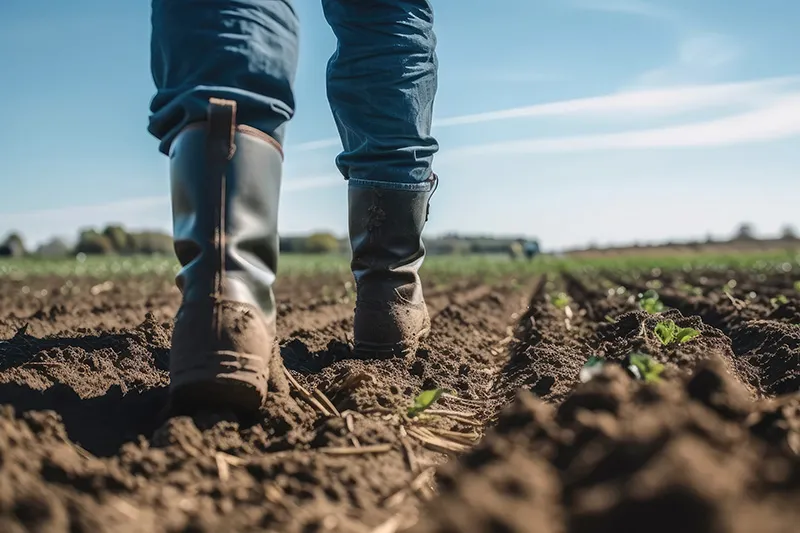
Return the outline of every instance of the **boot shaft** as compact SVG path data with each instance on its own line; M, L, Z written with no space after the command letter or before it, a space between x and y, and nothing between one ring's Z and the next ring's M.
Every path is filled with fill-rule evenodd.
M351 266L357 285L368 284L381 292L386 292L385 297L390 297L395 290L409 293L402 295L414 301L418 300L417 289L419 285L418 271L425 257L425 250L422 234L429 212L429 201L438 184L437 176L433 175L429 181L419 184L386 184L351 180L348 190L349 214L349 233L352 251ZM370 299L381 299L380 295L376 294Z
M282 153L279 146L265 134L235 123L235 105L211 104L208 121L189 126L177 137L170 150L170 165L174 244L177 257L182 266L176 280L185 301L197 302L208 298L230 300L248 303L268 312L274 307L271 290L277 268L278 252L277 216L282 168Z

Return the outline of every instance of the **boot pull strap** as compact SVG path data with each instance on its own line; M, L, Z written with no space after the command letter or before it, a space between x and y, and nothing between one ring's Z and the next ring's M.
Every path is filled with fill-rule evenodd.
M209 139L211 145L215 148L219 147L225 154L226 160L231 160L235 154L236 148L235 142L237 101L214 98L210 98L208 107Z
M212 298L215 303L212 315L212 323L218 339L221 339L222 331L221 312L220 308L225 290L226 264L226 242L227 230L226 226L227 188L227 179L226 174L228 161L232 160L235 152L236 114L237 105L235 101L210 98L208 108L208 156L209 186L215 193L212 207L214 214L214 235L213 242L216 262L214 277L214 287Z

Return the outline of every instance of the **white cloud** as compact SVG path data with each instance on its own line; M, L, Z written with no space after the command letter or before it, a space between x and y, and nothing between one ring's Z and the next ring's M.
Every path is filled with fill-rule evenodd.
M311 189L329 188L343 185L344 179L341 174L327 174L318 176L298 178L291 178L284 180L281 188L283 192L288 192L303 191Z
M634 149L711 147L760 142L800 136L800 91L768 104L758 109L722 118L670 127L626 131L618 133L529 139L461 147L443 152L439 158L460 157L472 155L522 153L548 153L608 150L630 150Z
M434 127L438 128L491 122L503 120L550 116L608 116L613 118L625 113L649 114L661 116L689 111L722 107L734 104L757 104L780 95L788 88L800 84L800 76L791 76L732 83L678 86L669 88L624 91L600 96L559 101L488 112L464 115L435 120ZM301 152L339 146L339 139L331 138L287 146L287 152Z
M647 2L642 0L571 0L570 5L575 8L592 11L619 13L633 15L676 23L680 21L680 16L674 11L651 2Z
M103 204L36 210L3 215L3 226L11 229L15 228L22 231L27 241L36 244L42 242L55 234L68 240L74 239L79 228L94 227L107 223L119 223L133 229L162 229L170 225L170 204L168 196L153 196L109 202Z
M680 41L674 60L667 65L645 72L635 80L634 86L663 86L712 80L726 73L742 54L742 49L736 42L729 37L722 34L706 32L689 35Z
M4 214L2 218L2 228L23 230L26 239L35 245L50 238L56 229L58 235L72 241L80 228L103 226L108 223L118 223L135 230L150 229L169 231L171 227L171 209L169 196L163 195L108 202L100 204L36 210L16 213ZM282 185L282 193L288 193L341 186L345 185L340 173L316 176L285 179Z
M675 56L666 64L650 70L637 77L633 86L642 87L707 82L721 77L743 54L743 50L739 43L730 37L719 32L704 30L696 26L696 22L684 13L666 7L666 1L663 5L652 2L640 0L571 0L570 5L575 8L592 11L626 14L660 21L679 36Z
M480 123L500 120L546 116L595 115L618 116L622 113L643 113L663 115L730 105L760 102L765 98L781 94L783 89L800 83L800 77L785 77L735 83L679 86L671 88L627 91L595 97L568 100L491 112L459 116L437 121L434 125L438 127Z
M288 144L286 148L287 151L296 152L298 153L318 150L333 147L341 146L339 138L328 138L314 141L310 141L292 145L293 144Z

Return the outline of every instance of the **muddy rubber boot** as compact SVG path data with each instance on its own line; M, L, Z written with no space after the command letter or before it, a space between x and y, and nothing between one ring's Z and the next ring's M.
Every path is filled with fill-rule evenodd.
M349 201L349 230L352 253L351 267L355 278L357 295L354 322L354 352L357 357L378 358L409 355L416 352L419 341L430 332L430 319L424 299L418 272L426 252L420 235L428 217L430 197L435 190L438 180L433 174L429 181L406 189L396 188L398 184L350 180L348 189Z
M173 405L179 410L222 409L251 414L261 408L267 392L268 366L276 344L276 314L272 286L275 276L278 252L277 215L283 155L279 144L266 134L247 126L236 126L236 102L211 98L207 122L192 124L182 131L171 146L170 165L174 244L176 253L182 267L175 279L183 298L175 320L170 359L170 391Z

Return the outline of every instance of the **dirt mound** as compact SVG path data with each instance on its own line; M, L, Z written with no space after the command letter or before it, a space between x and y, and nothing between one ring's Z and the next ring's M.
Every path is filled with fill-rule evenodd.
M582 385L557 410L524 391L501 416L495 429L473 450L438 473L440 497L432 502L415 532L601 532L790 532L800 518L800 395L785 399L780 405L750 403L747 391L728 375L725 365L717 358L698 364L691 378L649 386L632 380L617 367Z

